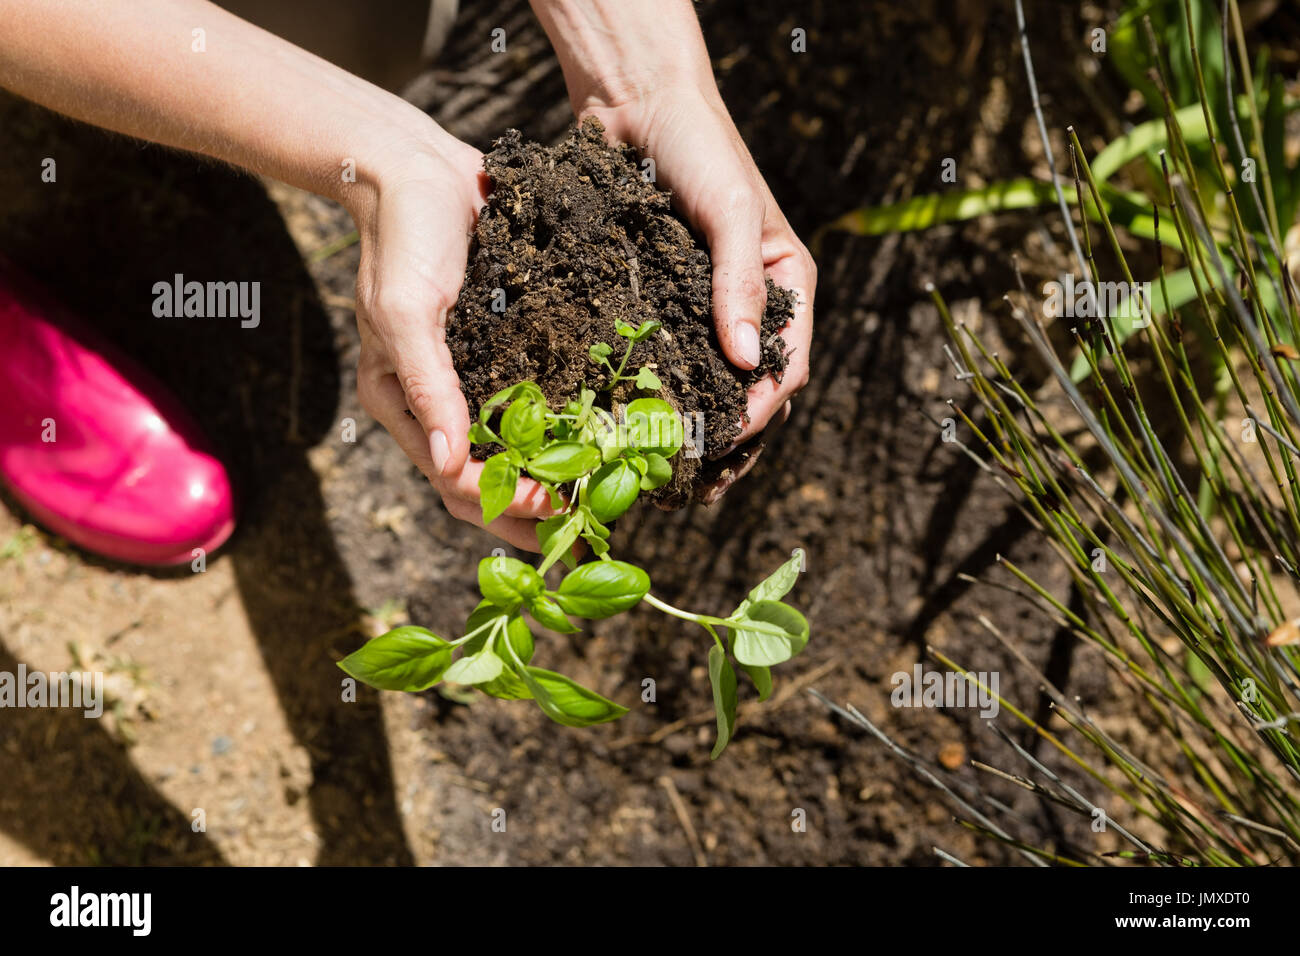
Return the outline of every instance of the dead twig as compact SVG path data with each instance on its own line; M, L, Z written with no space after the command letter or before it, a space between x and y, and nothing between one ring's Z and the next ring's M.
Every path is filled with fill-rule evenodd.
M708 863L702 845L690 819L687 808L670 776L665 775L658 777L658 783L665 790L686 835L689 844L695 857L696 865L700 867L707 867Z

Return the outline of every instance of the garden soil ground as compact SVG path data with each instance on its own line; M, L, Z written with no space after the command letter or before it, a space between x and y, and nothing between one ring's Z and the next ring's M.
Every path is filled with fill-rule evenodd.
M313 263L309 253L349 232L348 218L332 204L201 161L100 134L8 98L0 100L0 250L46 281L173 386L210 430L241 484L242 528L206 571L149 574L88 559L0 510L0 668L64 669L80 661L108 671L118 705L103 723L46 711L7 711L0 720L0 862L276 863L935 864L934 845L974 862L1009 859L951 822L952 808L872 739L833 718L806 688L855 704L909 747L973 780L970 758L1024 771L972 713L891 709L891 674L912 668L931 644L976 669L1002 671L1002 693L1043 714L1037 680L995 647L975 622L985 612L1046 672L1106 720L1103 669L1027 608L963 575L1002 580L994 557L1007 553L1061 594L1064 580L1014 509L926 421L953 392L940 323L921 286L933 278L960 314L996 332L1015 251L1040 261L1063 241L1054 211L880 240L830 234L822 242L812 380L756 469L716 506L638 511L617 530L625 557L655 569L656 592L677 605L725 610L798 546L809 565L791 599L807 613L814 636L805 654L780 670L776 700L757 708L745 696L740 733L720 762L708 760L713 728L700 635L652 613L635 613L542 645L546 662L633 707L622 722L581 732L553 726L530 704L366 693L343 705L334 661L380 630L406 619L450 633L474 604L475 565L497 542L456 520L354 398L353 247ZM803 237L851 208L941 189L942 160L956 158L960 184L1044 174L1008 3L720 0L698 4L723 94L783 210ZM510 126L543 143L557 143L572 121L558 66L522 0L466 6L445 57L414 93L451 132L484 149ZM1031 6L1048 121L1076 124L1092 147L1114 133L1120 97L1088 60L1087 19ZM262 281L262 325L152 318L151 284L173 277ZM1048 842L1072 826L1051 810L1004 791ZM58 183L39 183L43 157L57 158ZM506 28L508 52L490 52L491 28ZM806 30L808 53L791 52L794 29ZM656 702L639 703L643 679L655 680ZM492 831L494 810L506 810L506 832Z
M670 203L670 194L644 177L636 149L607 145L600 122L591 118L552 148L526 140L514 129L497 139L483 161L493 189L477 224L462 289L448 324L447 339L469 408L475 411L502 389L523 381L535 382L557 412L585 386L597 390L597 405L605 409L650 393L669 402L687 421L701 426L691 441L708 459L716 459L737 438L746 414L745 389L765 375L780 377L787 363L786 344L778 332L792 319L792 293L769 284L761 331L762 352L759 367L747 372L732 366L721 353L711 311L712 269L708 254ZM659 504L681 506L728 464L721 460L702 471L695 456L676 458L672 482L653 496ZM626 351L627 340L615 334L621 324L637 330L646 321L660 322L659 329ZM618 381L591 361L590 350L600 343L611 347L610 364L629 378ZM638 388L630 378L644 366L661 382L656 390ZM484 456L500 446L476 448Z

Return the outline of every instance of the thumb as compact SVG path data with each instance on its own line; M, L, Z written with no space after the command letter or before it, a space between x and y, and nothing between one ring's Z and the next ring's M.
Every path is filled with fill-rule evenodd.
M708 211L700 217L700 225L708 243L713 264L712 290L714 314L718 337L724 353L733 364L746 369L756 368L761 359L761 323L766 304L766 293L762 249L764 207L759 195L746 190L727 201L710 204Z

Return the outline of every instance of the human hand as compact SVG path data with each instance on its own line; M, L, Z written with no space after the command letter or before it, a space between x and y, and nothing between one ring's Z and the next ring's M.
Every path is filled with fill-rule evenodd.
M483 527L478 481L483 465L469 456L469 414L445 339L446 322L461 289L471 233L486 198L481 153L435 128L431 141L399 144L388 151L393 160L376 164L373 189L360 190L351 206L361 239L361 261L357 281L357 318L361 341L356 385L362 406L387 429L438 491L450 514ZM516 547L537 552L536 520L553 514L543 487L528 477L521 478L512 505L486 529Z
M655 159L657 176L672 190L680 209L704 235L712 256L714 317L719 341L728 360L742 369L753 369L760 361L761 323L766 303L765 274L778 286L795 291L794 318L781 330L789 363L778 378L769 374L750 386L747 393L747 420L730 448L706 450L710 458L723 455L761 435L739 462L700 495L706 505L715 502L756 463L766 440L790 415L789 399L807 384L817 266L786 221L716 92L711 97L694 90L669 89L646 100L616 108L588 107L585 115L596 115L614 138L637 145Z
M766 303L765 275L770 275L776 285L797 292L793 318L781 332L786 344L789 364L778 380L767 375L748 389L748 419L732 447L736 447L783 420L788 399L806 385L817 266L786 221L717 94L669 87L645 100L614 107L587 106L582 113L598 117L612 137L637 146L654 159L658 179L673 191L676 204L707 240L713 262L714 317L719 341L727 358L741 369L753 369L760 362L761 324ZM731 450L710 449L710 456Z
M694 10L683 0L665 5L661 0L531 0L556 49L577 117L598 117L611 139L631 144L653 159L658 180L672 190L678 207L707 240L713 263L713 301L718 340L727 359L744 370L756 367L760 361L761 324L766 302L765 273L779 286L796 292L793 320L781 331L790 361L778 380L767 375L747 390L747 419L732 448L705 450L713 458L778 427L789 415L789 399L807 383L817 267L775 202L720 97ZM752 465L758 456L752 453L706 494L705 500L714 500Z

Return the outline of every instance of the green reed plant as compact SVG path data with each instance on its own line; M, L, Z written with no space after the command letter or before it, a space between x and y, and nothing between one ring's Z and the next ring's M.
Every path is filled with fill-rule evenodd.
M1121 861L1170 866L1300 864L1300 516L1300 379L1296 374L1297 297L1267 197L1284 194L1275 177L1292 175L1283 164L1262 162L1267 148L1254 86L1247 81L1243 104L1234 81L1233 32L1239 73L1250 76L1236 3L1229 0L1218 34L1223 88L1217 101L1239 107L1216 119L1195 35L1187 43L1190 83L1197 92L1214 178L1207 182L1188 147L1187 113L1174 107L1155 29L1144 23L1153 54L1152 83L1166 103L1164 147L1154 157L1161 174L1148 202L1161 287L1170 281L1160 246L1179 248L1194 297L1163 313L1138 296L1128 340L1104 307L1079 320L1051 319L1025 283L1005 301L1018 330L1050 372L1046 384L1032 390L981 333L954 319L938 289L927 287L950 338L963 395L948 402L955 448L1003 489L1049 546L1071 582L1072 601L1005 557L987 582L1027 602L1104 659L1111 675L1106 710L1129 718L1146 736L1124 742L1031 664L1013 635L983 616L980 625L1036 677L1062 726L1043 727L1026 704L999 697L1002 711L1037 736L1075 775L1072 783L995 724L1022 766L999 769L979 762L975 785L899 746L855 708L830 707L875 735L961 807L960 822L1040 865L1084 865ZM1127 286L1135 279L1095 169L1071 128L1068 155L1077 194L1090 198L1097 218L1066 219L1080 262L1065 264L1096 286L1103 281L1093 247L1107 245ZM984 786L995 781L1014 783L1114 837L1050 847ZM1217 359L1229 382L1226 397L1204 375L1205 357ZM976 681L976 672L932 648L933 658ZM1084 374L1072 374L1064 348L1076 351ZM1237 176L1255 160L1261 177L1252 181ZM1185 28L1201 23L1185 0Z

